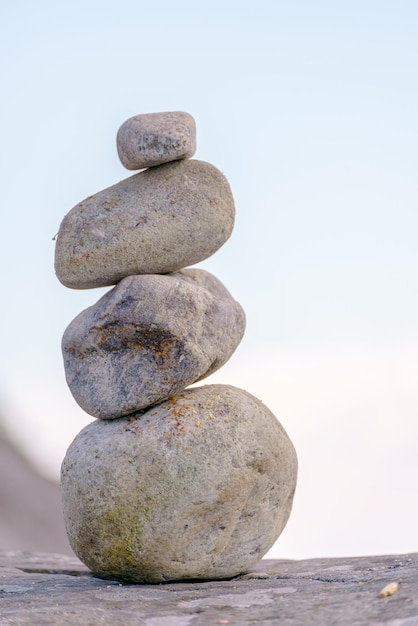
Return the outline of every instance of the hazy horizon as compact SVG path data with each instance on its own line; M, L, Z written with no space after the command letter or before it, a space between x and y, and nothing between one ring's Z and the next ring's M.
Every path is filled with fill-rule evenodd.
M202 383L235 384L260 398L282 422L298 452L300 471L294 509L287 527L269 556L278 557L338 556L417 551L418 504L416 500L418 377L417 127L418 4L406 1L399 4L366 0L340 4L324 1L212 3L198 6L186 0L159 3L76 1L69 5L23 0L0 8L0 69L5 95L0 118L3 221L1 253L4 271L0 374L0 415L42 472L57 479L61 460L76 433L91 420L73 401L65 381L59 342L67 325L81 310L97 301L105 290L76 291L64 288L53 274L54 237L65 214L78 202L130 175L119 162L116 151L116 131L133 114L183 109L194 116L197 124L196 158L215 164L229 180L236 202L236 225L230 240L211 258L199 265L217 276L244 308L248 326L242 343L225 367Z

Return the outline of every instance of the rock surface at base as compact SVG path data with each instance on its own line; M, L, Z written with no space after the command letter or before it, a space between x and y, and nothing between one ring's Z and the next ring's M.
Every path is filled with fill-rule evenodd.
M227 581L149 585L129 585L95 578L77 559L60 555L22 552L2 552L0 556L0 625L105 625L123 624L127 626L206 626L219 624L246 626L252 624L296 626L357 625L416 626L418 622L418 554L354 558L316 559L300 561L278 560L264 560L246 574ZM399 582L399 590L393 595L381 598L378 593L390 582Z

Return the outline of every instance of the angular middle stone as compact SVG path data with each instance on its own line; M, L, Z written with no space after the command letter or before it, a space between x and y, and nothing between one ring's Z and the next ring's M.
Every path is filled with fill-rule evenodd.
M62 342L66 379L74 398L85 411L95 417L106 419L121 417L162 401L215 371L229 359L241 340L245 329L245 313L217 278L201 269L186 269L169 275L147 275L127 277L105 295L94 305L79 314L66 329Z

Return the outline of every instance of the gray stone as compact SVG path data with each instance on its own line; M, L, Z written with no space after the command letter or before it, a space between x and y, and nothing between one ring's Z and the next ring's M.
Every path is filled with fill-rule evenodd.
M74 207L65 217L61 224L57 238L55 256L55 270L60 281L68 287L80 289L112 285L128 275L164 273L172 272L201 261L210 256L228 239L233 229L235 212L233 198L228 182L221 172L208 163L195 160L182 160L154 167L134 175L88 198Z
M47 625L72 626L114 625L133 626L212 626L222 624L233 626L332 626L418 626L418 554L345 558L322 558L299 561L287 560L263 560L245 575L230 580L201 582L181 582L152 585L123 584L94 577L77 559L58 555L23 552L0 553L1 604L0 624L7 626ZM381 599L378 594L385 585L394 581L399 582L399 592Z
M245 313L218 279L201 269L186 269L173 274L129 276L121 281L95 304L78 315L67 328L63 337L62 346L67 383L75 399L84 410L95 417L109 419L129 414L161 401L219 369L230 357L241 340L245 329Z
M253 566L270 548L283 530L290 513L296 481L297 461L293 446L279 422L261 402L246 392L228 385L210 385L187 390L142 414L110 421L96 420L81 431L69 448L62 466L62 486L64 517L70 544L80 559L100 577L135 582L156 582L185 579L217 579L235 576Z
M129 170L136 170L159 165L168 162L180 159L192 157L196 149L196 131L195 122L192 116L184 112L165 112L138 115L130 118L121 126L117 134L117 150L122 164Z

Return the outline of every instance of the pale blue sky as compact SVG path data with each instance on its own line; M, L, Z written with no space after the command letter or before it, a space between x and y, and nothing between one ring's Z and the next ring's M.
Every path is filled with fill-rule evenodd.
M418 150L418 4L412 1L309 1L209 2L76 1L69 3L16 1L0 7L1 142L3 299L1 333L0 396L10 427L55 476L66 447L82 425L90 420L75 404L65 386L60 350L61 334L74 315L100 298L101 290L78 292L64 288L53 275L54 236L65 213L82 199L130 175L118 161L115 145L116 129L132 114L181 109L195 116L198 133L197 158L211 162L227 175L237 203L236 227L229 243L201 266L216 274L245 308L248 320L246 336L233 359L212 381L231 382L260 397L279 416L298 448L301 470L295 510L276 555L296 556L416 550L417 502L418 315L417 188ZM334 505L343 485L345 497ZM386 519L377 538L373 531Z

